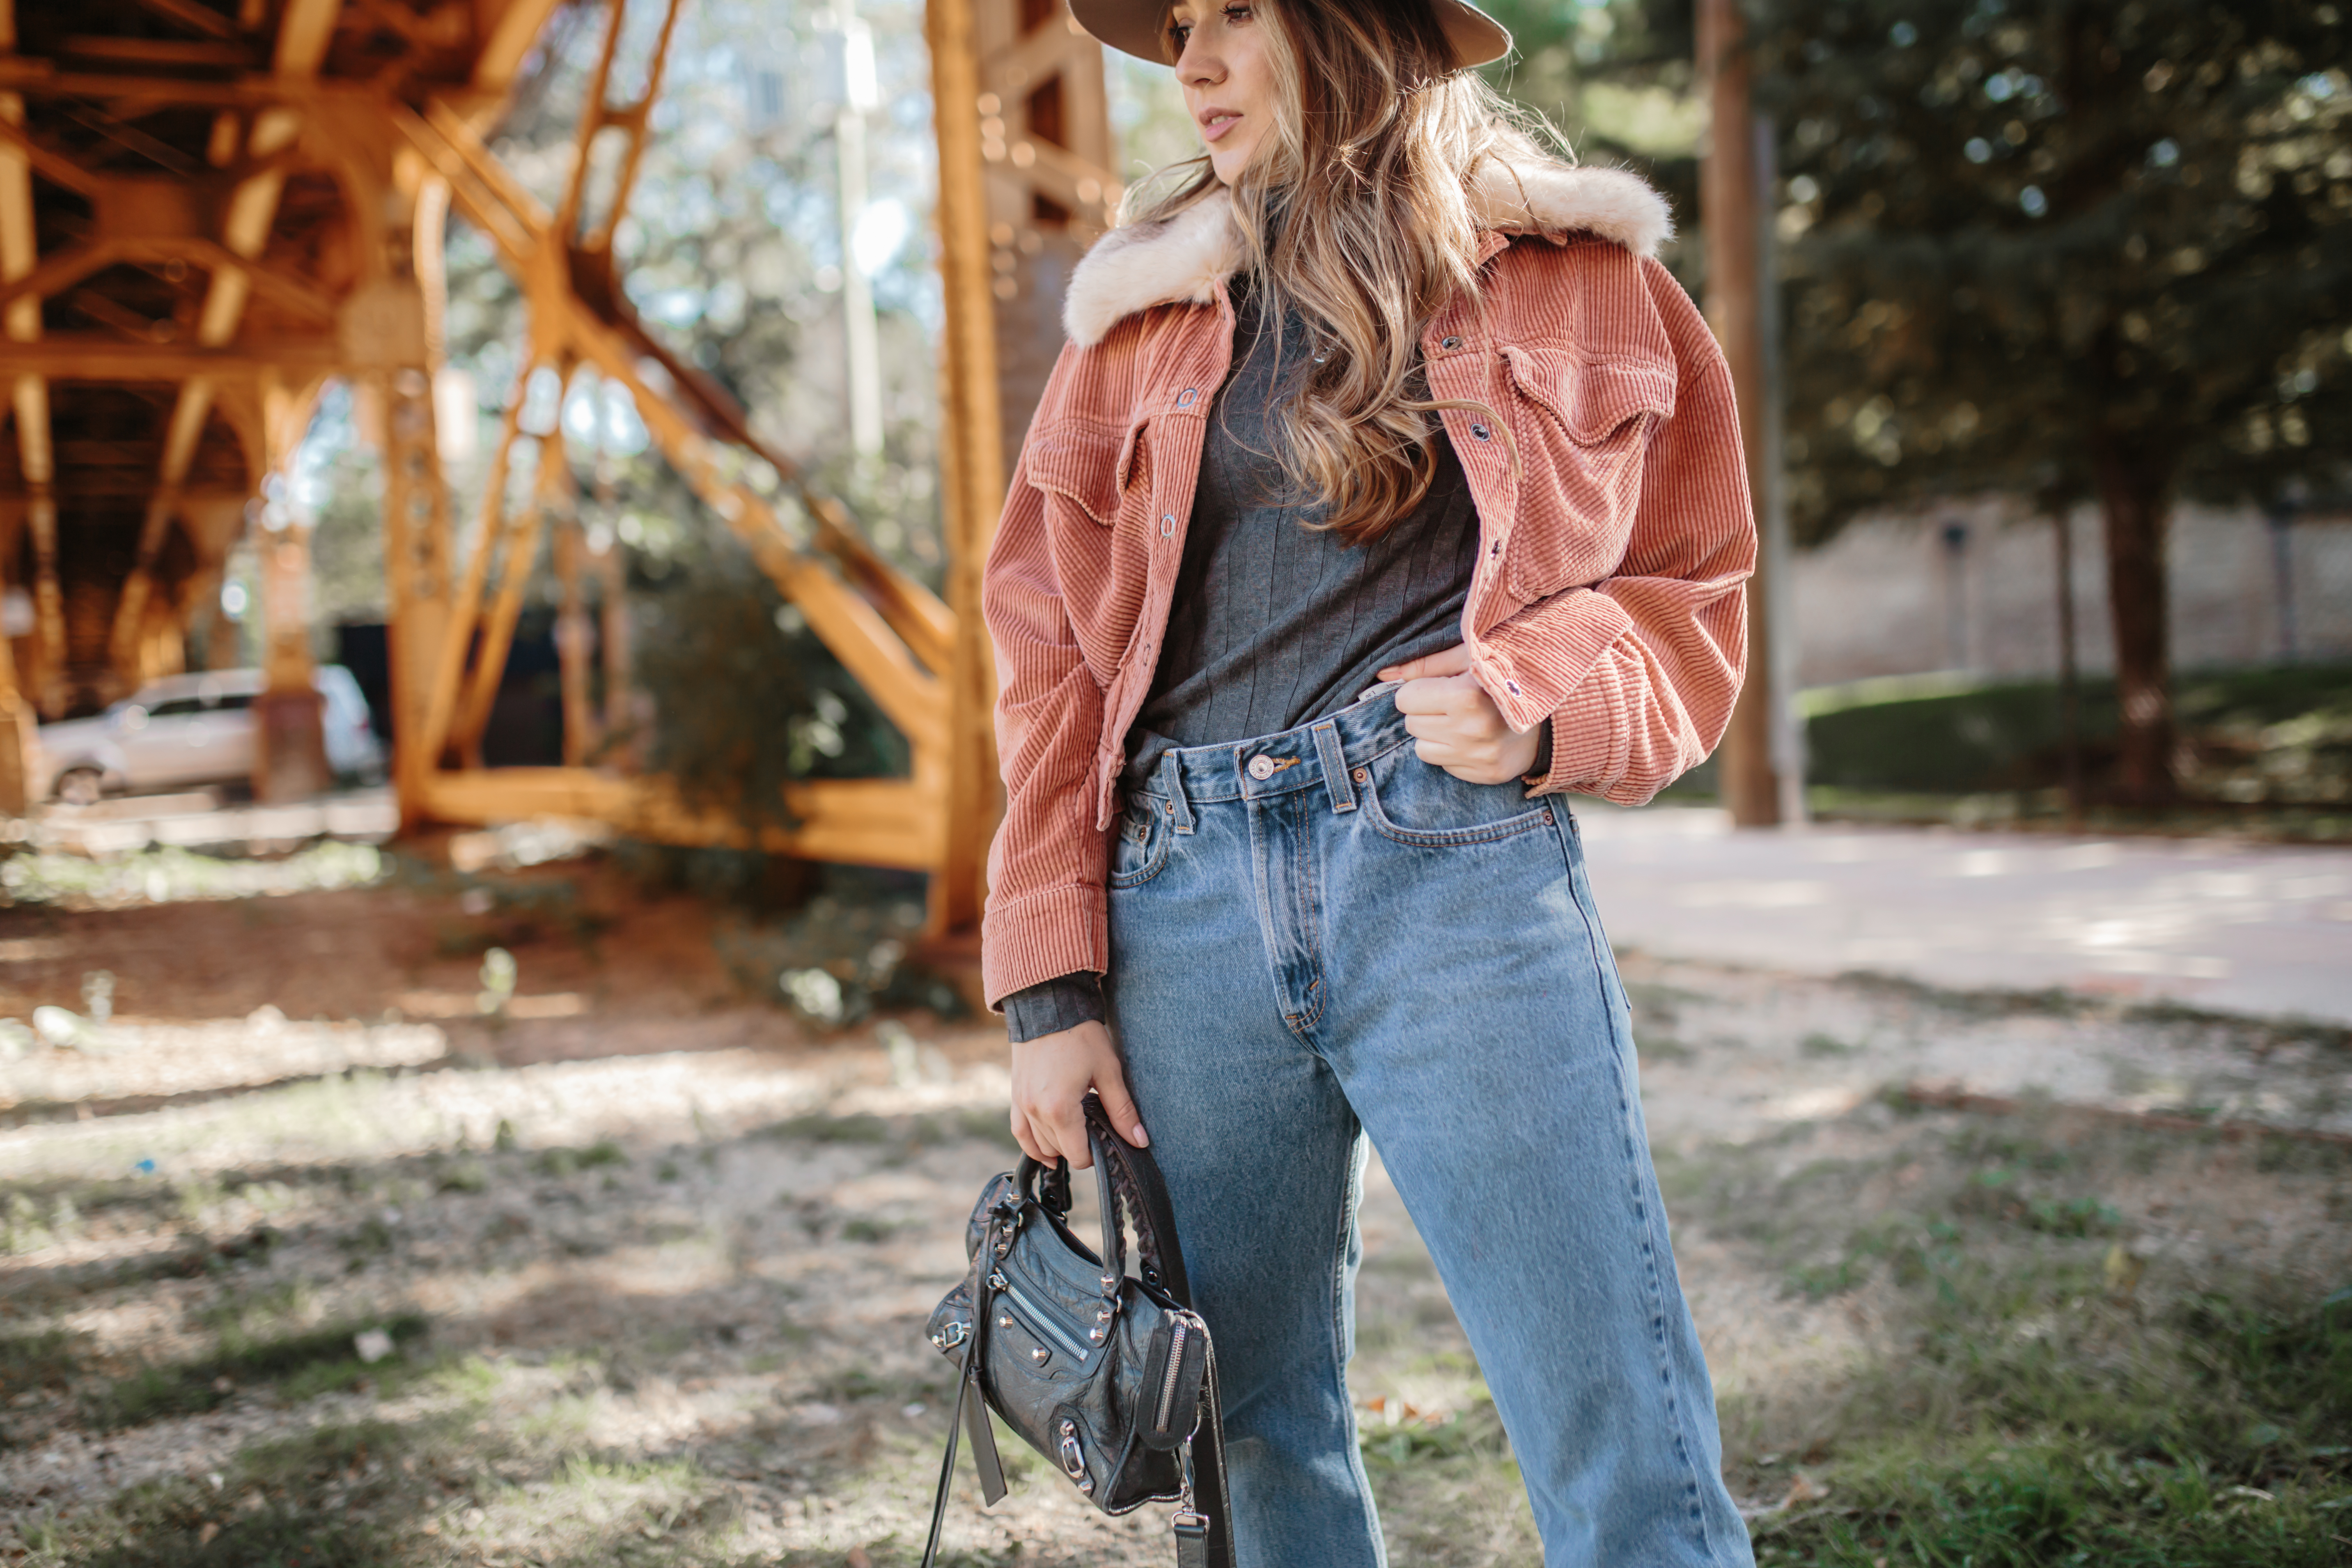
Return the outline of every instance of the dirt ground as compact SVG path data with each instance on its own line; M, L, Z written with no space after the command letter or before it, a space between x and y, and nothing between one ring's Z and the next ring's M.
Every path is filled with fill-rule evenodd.
M73 1008L91 1031L66 1047L11 1035L0 1073L0 1563L124 1564L911 1563L918 1558L950 1379L919 1327L961 1269L961 1218L984 1178L1009 1164L1001 1027L910 1009L827 1030L786 1009L749 952L780 952L774 923L583 860L464 878L398 868L367 886L240 898L64 898L0 911L0 1016ZM1951 1366L2013 1365L2021 1345L2142 1357L2195 1340L2175 1306L2222 1298L2289 1319L2352 1279L2352 1163L2336 1134L2352 1055L2336 1037L2185 1015L2136 1016L2061 999L1965 997L1628 959L1651 1132L1724 1415L1727 1471L1769 1561L1961 1561L1879 1549L1864 1455L1910 1451L1938 1428L1981 1430L2006 1464L2044 1416ZM1355 1400L1396 1562L1529 1563L1541 1556L1506 1443L1425 1250L1375 1161L1367 1197ZM1000 1506L961 1498L947 1540L962 1563L1163 1563L1164 1515L1104 1519L1034 1459ZM2313 1562L2348 1529L2344 1436L2266 1438L2246 1484L2272 1512L2212 1485L2199 1530L2292 1545L2246 1562ZM2248 1373L2234 1431L2284 1430L2297 1394L2263 1394ZM513 994L483 1016L484 952L514 956ZM90 975L112 975L112 1016L91 1023ZM1966 1355L1932 1351L1965 1320Z

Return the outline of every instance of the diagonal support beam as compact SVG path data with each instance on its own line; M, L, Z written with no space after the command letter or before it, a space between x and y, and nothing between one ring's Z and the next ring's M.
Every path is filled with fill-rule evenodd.
M237 184L226 204L219 243L195 238L187 249L209 268L210 280L194 334L199 347L218 348L235 338L250 294L258 289L322 321L334 319L334 303L312 287L259 265L287 179L286 159L301 132L301 113L292 108L274 107L257 114L246 154L260 167ZM134 560L119 597L110 638L110 661L120 682L135 686L144 672L136 668L142 621L152 591L153 569L175 510L176 500L210 413L215 388L210 378L198 376L183 383L169 421L155 496L144 518ZM300 83L315 77L330 43L342 0L289 0L280 17L273 62L274 75L282 81Z

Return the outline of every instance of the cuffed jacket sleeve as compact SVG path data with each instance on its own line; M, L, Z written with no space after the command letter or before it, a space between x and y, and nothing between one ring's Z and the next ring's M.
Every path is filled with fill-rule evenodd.
M1644 280L1673 350L1675 384L1671 412L1649 430L1636 484L1627 488L1633 511L1622 559L1611 575L1531 603L1487 631L1484 639L1492 662L1480 676L1507 719L1524 729L1549 715L1550 766L1531 794L1578 792L1627 805L1640 805L1706 756L1726 730L1745 672L1747 641L1745 584L1756 566L1757 536L1731 381L1723 356L1692 301L1662 266L1644 263Z
M982 605L1001 684L994 714L997 749L1006 798L1005 816L989 852L990 893L982 922L983 989L991 1007L1010 993L1076 971L1103 973L1108 965L1106 897L1107 834L1098 826L1089 763L1103 724L1103 691L1086 659L1060 595L1046 515L1047 493L1030 482L1026 452L1013 480L983 576Z

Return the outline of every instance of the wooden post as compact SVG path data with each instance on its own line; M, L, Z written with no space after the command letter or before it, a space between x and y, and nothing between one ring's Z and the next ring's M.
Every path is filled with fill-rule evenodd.
M1752 500L1761 507L1769 491L1766 410L1769 397L1762 312L1769 306L1760 289L1761 229L1744 22L1738 0L1696 0L1697 67L1710 110L1710 128L1701 170L1701 211L1707 260L1705 311L1728 361L1736 395ZM1772 745L1769 556L1759 551L1758 573L1746 584L1748 637L1746 681L1717 754L1722 799L1738 826L1772 826L1782 820Z
M931 883L928 928L935 938L976 927L984 902L985 857L998 810L992 728L994 678L980 604L980 574L1005 490L991 268L982 195L979 69L973 0L927 0L926 30L931 56L939 162L938 211L946 317L942 447L948 600L954 627L946 696L948 724L945 838L940 868Z
M255 752L252 784L256 799L266 804L310 798L332 783L324 750L322 711L310 642L312 592L310 529L294 523L262 532L258 540L266 688L255 701Z
M0 815L20 817L28 814L46 789L47 780L42 774L37 718L18 685L12 639L0 629Z
M2060 648L2059 700L2065 827L2070 833L2082 831L2084 804L2080 728L2079 677L2070 505L2063 498L2048 500L2056 542L2057 621Z

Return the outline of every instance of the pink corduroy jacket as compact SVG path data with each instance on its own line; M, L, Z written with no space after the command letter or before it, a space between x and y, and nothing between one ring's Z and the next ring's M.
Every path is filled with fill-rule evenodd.
M1471 195L1482 231L1483 301L1447 308L1422 333L1431 395L1490 409L1441 415L1475 501L1481 548L1461 627L1476 678L1514 728L1553 725L1550 771L1530 793L1576 792L1637 805L1703 759L1723 734L1744 672L1744 593L1758 548L1730 379L1720 352L1689 298L1654 256L1671 230L1664 202L1637 177L1617 169L1490 169ZM1183 551L1208 417L1229 369L1234 321L1226 288L1242 258L1230 205L1220 193L1165 222L1113 231L1075 271L1065 308L1067 343L1033 419L984 572L982 599L1001 685L995 723L1008 805L991 854L982 973L989 1003L1045 978L1108 967L1105 873L1127 732L1150 689Z

